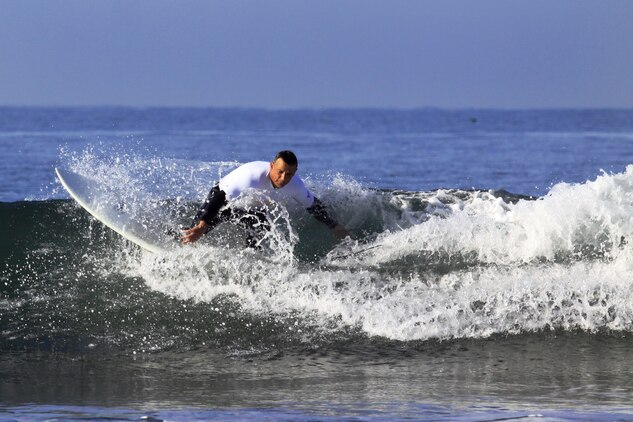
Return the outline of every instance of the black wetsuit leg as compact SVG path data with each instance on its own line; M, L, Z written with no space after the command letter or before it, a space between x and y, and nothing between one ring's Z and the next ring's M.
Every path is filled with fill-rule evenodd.
M271 228L270 223L265 213L260 210L247 210L236 208L221 208L227 205L226 194L216 185L210 192L194 218L192 227L202 220L206 222L208 226L207 233L220 223L229 222L236 224L247 231L247 245L250 247L256 247L258 243Z
M270 223L265 213L260 210L252 210L234 209L230 212L232 213L231 220L247 231L247 246L254 248L257 248L259 243L271 228Z

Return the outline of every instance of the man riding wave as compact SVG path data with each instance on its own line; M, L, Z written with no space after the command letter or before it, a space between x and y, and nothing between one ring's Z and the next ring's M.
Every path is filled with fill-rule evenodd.
M292 198L305 208L316 219L327 226L337 238L341 239L349 235L348 230L329 215L323 203L308 190L301 179L296 174L298 167L298 161L296 155L291 151L285 150L277 153L272 162L256 161L243 164L222 178L217 185L213 187L194 218L195 225L184 231L180 241L184 244L193 243L220 223L231 221L248 228L257 227L261 229L269 229L269 223L264 213L260 211L249 211L237 205L237 199L243 194L252 190L261 192L274 199L283 199ZM249 242L253 247L256 242L249 237Z

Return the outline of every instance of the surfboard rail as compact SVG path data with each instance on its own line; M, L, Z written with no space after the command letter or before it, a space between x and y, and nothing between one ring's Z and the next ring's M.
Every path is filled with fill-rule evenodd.
M55 168L56 175L64 188L76 202L96 219L126 239L153 253L164 253L169 252L169 249L155 242L145 239L134 231L139 231L142 226L129 219L125 220L124 214L106 211L113 211L113 209L108 210L104 205L99 203L99 186L97 182L89 178L65 169Z

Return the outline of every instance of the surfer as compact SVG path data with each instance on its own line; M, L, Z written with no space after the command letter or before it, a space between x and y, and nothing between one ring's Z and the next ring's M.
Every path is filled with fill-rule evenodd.
M224 176L210 192L194 218L194 224L191 228L184 230L181 239L182 244L193 243L220 223L230 221L234 222L244 227L258 231L268 230L270 226L265 213L257 209L247 209L237 206L228 206L230 201L234 201L243 193L250 190L258 191L272 198L292 198L304 207L314 218L327 226L337 238L341 239L349 235L348 230L329 215L323 203L308 190L301 179L295 175L298 168L298 161L296 155L291 151L286 150L278 152L272 162L258 161L246 163ZM257 242L253 236L249 234L249 246L255 246Z

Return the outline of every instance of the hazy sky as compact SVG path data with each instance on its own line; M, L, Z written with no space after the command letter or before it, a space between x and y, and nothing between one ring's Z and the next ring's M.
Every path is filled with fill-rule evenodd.
M0 105L252 106L274 108L315 107L522 107L633 107L633 0L474 0L386 1L307 0L251 1L19 0L0 0Z

